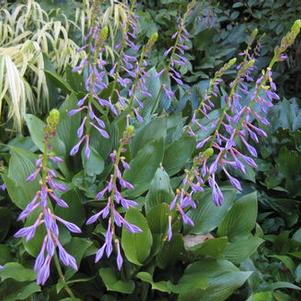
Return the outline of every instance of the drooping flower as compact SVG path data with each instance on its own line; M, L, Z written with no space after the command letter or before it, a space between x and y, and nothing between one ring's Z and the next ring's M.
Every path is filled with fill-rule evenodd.
M96 196L96 200L100 201L106 198L106 202L104 208L94 214L87 220L86 224L91 224L96 223L99 219L103 220L107 220L107 229L105 235L105 239L104 243L96 253L95 262L97 262L102 258L104 254L109 258L113 251L113 243L115 243L117 254L117 266L120 271L123 263L119 240L115 232L115 226L119 227L123 227L132 233L138 233L142 231L139 227L128 222L119 212L118 207L122 208L125 211L138 205L135 201L125 198L122 194L121 189L132 189L135 187L125 179L124 179L121 168L126 169L124 170L131 168L122 154L125 150L125 144L127 144L131 134L131 129L130 127L125 132L122 142L117 151L113 151L110 155L111 160L113 164L113 172L111 175L109 180L101 191L98 192Z
M75 258L66 251L62 245L59 238L59 230L58 223L63 224L71 233L80 233L81 229L76 225L63 219L55 214L50 203L53 203L60 207L67 208L68 204L58 194L64 192L68 189L64 185L56 180L56 172L47 165L49 160L55 163L60 163L64 162L61 158L52 154L52 148L49 141L55 134L55 129L58 122L58 111L52 111L47 120L47 125L45 129L45 140L46 150L36 161L36 167L32 174L28 176L27 181L33 181L41 176L40 185L40 189L36 192L34 197L27 205L19 215L18 220L25 221L34 211L38 213L37 217L33 224L22 228L13 235L17 238L23 237L26 241L32 240L38 228L43 225L46 232L40 251L35 262L34 269L37 273L37 283L41 285L45 284L50 274L50 263L58 248L59 258L63 264L77 270L77 266Z

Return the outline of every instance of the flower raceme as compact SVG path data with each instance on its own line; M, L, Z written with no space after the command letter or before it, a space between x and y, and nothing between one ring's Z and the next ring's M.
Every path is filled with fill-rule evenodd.
M193 197L194 192L203 190L207 182L212 191L212 200L218 206L223 205L224 197L217 180L217 171L222 170L235 190L243 190L240 181L229 173L231 169L238 169L242 174L246 173L246 165L256 169L256 163L254 159L258 156L256 149L248 142L249 138L255 143L259 143L259 137L267 137L267 133L259 125L270 125L265 116L268 110L279 97L276 92L276 86L272 78L272 66L279 61L283 61L286 57L283 53L293 42L300 30L301 21L297 20L290 31L283 39L280 46L275 49L274 56L269 65L255 83L255 89L250 91L248 83L253 82L252 73L255 61L253 56L249 55L250 45L244 53L245 58L238 68L237 76L230 85L230 92L226 99L226 103L219 117L209 123L213 129L213 134L197 142L197 148L202 151L194 158L191 169L187 171L181 186L177 191L175 199L170 204L170 214L168 218L168 225L167 240L172 239L172 211L176 210L182 218L183 223L193 226L193 222L185 212L196 207ZM218 87L222 82L221 77L237 60L229 60L210 82L208 90L198 108L193 114L191 122L187 127L187 132L192 136L197 136L196 131L209 130L198 121L197 116L200 112L207 119L214 106L211 95L218 97ZM242 98L247 101L241 102Z
M55 165L64 162L61 158L53 154L49 141L55 134L55 128L58 122L58 111L52 110L47 120L47 124L45 128L45 147L43 152L36 161L36 169L32 174L28 176L27 181L33 181L39 178L40 188L36 193L34 197L20 214L18 220L24 221L31 215L37 215L36 219L32 225L24 227L15 233L16 238L22 237L27 241L31 240L35 235L38 227L43 225L46 233L39 253L35 261L34 269L37 273L37 283L43 285L47 280L50 274L50 264L53 257L56 256L56 250L58 250L59 258L63 264L77 270L77 264L75 258L65 250L59 238L59 230L58 223L63 224L71 233L80 233L81 231L78 226L59 217L53 211L51 203L64 208L68 208L68 205L58 194L66 191L68 189L61 183L57 182L56 178L57 174L54 170L48 167L48 161L52 161Z
M119 188L128 189L132 189L135 187L123 178L122 172L120 168L127 171L130 167L122 153L125 151L125 147L133 133L133 127L129 125L126 131L125 131L119 147L117 151L113 151L110 156L113 166L113 172L110 177L109 181L101 191L97 193L96 198L99 202L106 196L107 200L104 208L89 218L86 223L91 224L95 223L98 219L107 220L107 229L105 235L105 241L101 248L96 252L95 262L98 262L102 258L105 253L109 258L113 251L113 241L115 245L117 253L117 265L119 270L121 269L123 262L120 247L120 242L115 232L115 226L119 227L123 227L132 233L138 233L142 231L139 227L128 222L119 212L117 206L119 206L126 211L130 208L139 205L135 201L124 198Z

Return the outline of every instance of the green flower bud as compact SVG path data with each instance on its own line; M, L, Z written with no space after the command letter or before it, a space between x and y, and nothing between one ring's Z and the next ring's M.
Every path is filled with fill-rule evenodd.
M129 125L127 128L127 133L128 135L132 135L134 131L134 129L135 129L133 125Z
M100 38L103 42L104 41L108 38L108 34L109 30L108 26L105 26L105 28L104 26L100 32Z
M203 153L203 156L207 158L210 158L214 153L214 149L210 147L211 148L206 149Z
M52 128L56 128L59 122L60 116L60 112L56 109L52 109L50 112L48 117L47 118L47 124Z

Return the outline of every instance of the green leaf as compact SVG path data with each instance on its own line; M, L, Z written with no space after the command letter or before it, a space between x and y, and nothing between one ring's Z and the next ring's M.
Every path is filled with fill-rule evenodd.
M257 293L253 294L246 300L249 301L274 301L272 292L259 292Z
M166 137L167 129L167 121L166 117L159 117L154 119L150 122L144 125L138 129L136 131L134 137L130 146L132 157L136 157L137 153L142 149L146 146L145 145L154 140L160 140L165 138Z
M143 147L137 154L134 159L130 163L130 169L125 171L124 176L125 179L134 185L135 188L131 190L127 190L124 195L127 197L136 197L138 196L147 190L153 177L163 158L164 148L164 143L163 139L162 139L151 142Z
M168 221L169 207L165 202L154 207L148 212L146 216L148 223L150 229L152 233L160 234L164 234L166 235Z
M217 261L208 259L205 259L192 264L187 267L181 280L188 283L198 278L201 279L208 279L207 287L203 289L199 287L197 283L191 287L190 291L184 292L178 292L180 293L178 301L206 301L210 300L219 301L224 301L238 288L248 279L252 272L240 272L231 262L224 260Z
M229 243L226 248L224 253L225 259L229 260L234 263L238 264L242 262L252 255L252 254L256 252L257 248L264 242L264 240L260 238L252 236L249 236L245 237L241 237L237 239L233 242Z
M30 133L30 135L32 139L35 144L39 149L42 153L44 150L44 133L45 123L37 117L31 114L26 114L25 116L25 120ZM66 152L66 149L64 143L60 140L58 136L55 136L55 137L51 139L50 144L52 145L54 152L58 155L60 155L65 156Z
M104 169L104 160L100 154L92 147L91 148L91 153L89 159L86 158L84 148L83 148L81 153L83 165L85 171L87 175L92 177L98 175L102 173Z
M76 237L72 237L72 238L71 242L66 245L65 244L65 249L66 249L68 253L72 254L75 258L78 265L79 266L88 249L91 247L92 243L93 242L85 238ZM65 276L66 280L70 279L76 272L74 269L70 268L69 267L66 271Z
M159 204L165 202L165 203L169 203L172 199L174 196L174 194L170 184L170 179L168 175L162 166L160 166L157 170L152 181L150 186L149 191L145 199L145 206L146 212L147 212L154 207Z
M61 88L64 92L68 94L72 92L73 92L73 90L69 83L62 78L61 76L56 73L49 70L44 70L45 73L47 78L53 81L57 86L57 87Z
M255 226L256 222L257 214L257 195L255 191L240 198L241 199L236 200L234 204L230 210L226 215L221 223L218 228L218 236L227 236L231 239L237 236L242 236L247 234L251 232Z
M112 268L102 268L99 270L99 274L103 281L108 291L113 291L122 293L126 294L130 294L134 291L135 285L134 281L131 280L127 281L118 279L116 274L115 273Z
M69 207L68 208L64 208L57 206L56 206L55 210L55 214L68 221L74 223L80 227L82 226L86 218L85 211L83 205L82 205L80 196L78 192L74 190L70 190L63 194L62 195L62 199L67 203Z
M68 96L66 100L64 101L59 110L60 112L60 121L57 128L57 134L59 138L64 143L66 150L66 152L68 155L73 146L77 143L78 139L76 132L77 129L80 125L81 115L77 114L73 116L69 116L68 113L71 109L75 108L78 99L77 99L76 95L72 93L72 94Z
M44 226L42 223L37 229L34 236L31 240L27 241L24 238L22 239L25 249L31 256L36 257L39 253L44 238L46 234L46 231ZM30 214L26 221L24 226L28 226L33 225L41 211L41 209L37 208L34 212Z
M12 217L10 209L4 207L0 207L0 241L4 240L8 233L9 229L11 225L12 219Z
M0 277L2 280L9 279L13 279L20 282L25 281L32 281L36 279L36 275L34 271L31 269L26 268L20 264L15 262L10 262L5 264L3 269L0 270Z
M185 250L184 247L184 243L182 234L176 233L174 233L171 240L170 241L166 241L162 249L158 255L157 256L157 265L162 269L166 269L164 268L169 267L177 263L180 259Z
M169 175L171 176L179 172L191 158L191 156L195 146L195 139L192 137L187 137L183 136L178 140L175 141L168 146L165 152L164 156L163 165Z
M23 149L12 147L11 150L11 157L9 163L8 174L2 176L5 183L7 187L8 192L12 200L20 209L24 209L29 202L31 201L35 194L39 189L39 176L35 181L31 182L26 181L27 177L36 169L34 163L36 156L29 152Z
M190 232L194 234L206 234L213 230L218 226L233 204L236 195L236 191L232 188L221 188L224 195L224 202L222 206L218 207L213 203L212 198L212 193L210 189L202 193L195 194L195 198L198 202L198 208L190 210L188 214L194 222L194 226Z
M143 231L139 233L131 233L123 227L122 232L121 244L126 257L129 261L137 265L142 265L145 260L146 260L150 253L153 241L151 232L148 225L147 221L143 215L137 209L131 208L126 212L125 218L128 222L137 226Z
M272 255L269 257L275 258L281 261L284 265L292 274L293 276L295 269L295 264L293 260L288 256L282 255Z
M214 258L218 258L223 256L224 255L224 251L228 243L228 241L227 237L220 237L218 238L208 239L204 241L201 243L197 244L192 247L186 247L186 250L192 252L194 256L209 256ZM185 238L184 236L184 240L185 242Z
M30 282L18 282L11 279L7 279L1 283L0 295L0 299L3 300L7 301L26 300L30 300L27 298L34 298L35 294L36 293L41 291L41 288L34 282L28 283Z
M136 276L136 278L140 279L142 281L150 284L153 290L158 290L158 291L170 293L174 291L174 284L169 281L162 281L154 282L153 279L152 275L146 272L139 272Z
M293 284L293 283L282 281L277 281L279 282L275 282L269 285L269 289L273 290L282 289L292 289L299 290L300 292L301 288L298 286Z

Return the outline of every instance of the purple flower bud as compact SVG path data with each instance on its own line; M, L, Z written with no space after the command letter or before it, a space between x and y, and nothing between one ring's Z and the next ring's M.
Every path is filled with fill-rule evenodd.
M39 168L35 170L32 174L28 176L26 180L29 182L31 182L35 180L39 174L40 172L40 168Z
M168 227L167 238L169 242L172 238L172 218L169 214L168 219Z
M116 242L117 254L117 264L118 270L121 270L123 263L123 259L121 255L120 246L119 240L114 241Z
M56 215L56 219L61 222L61 223L65 225L65 226L70 232L77 233L81 233L81 229L76 225L73 223L67 221L57 216Z
M97 252L95 258L95 263L99 261L103 256L106 246L106 244L104 244Z
M38 271L37 276L37 284L41 285L45 284L45 283L49 277L50 273L50 265L51 257L48 255L45 260L42 266Z

